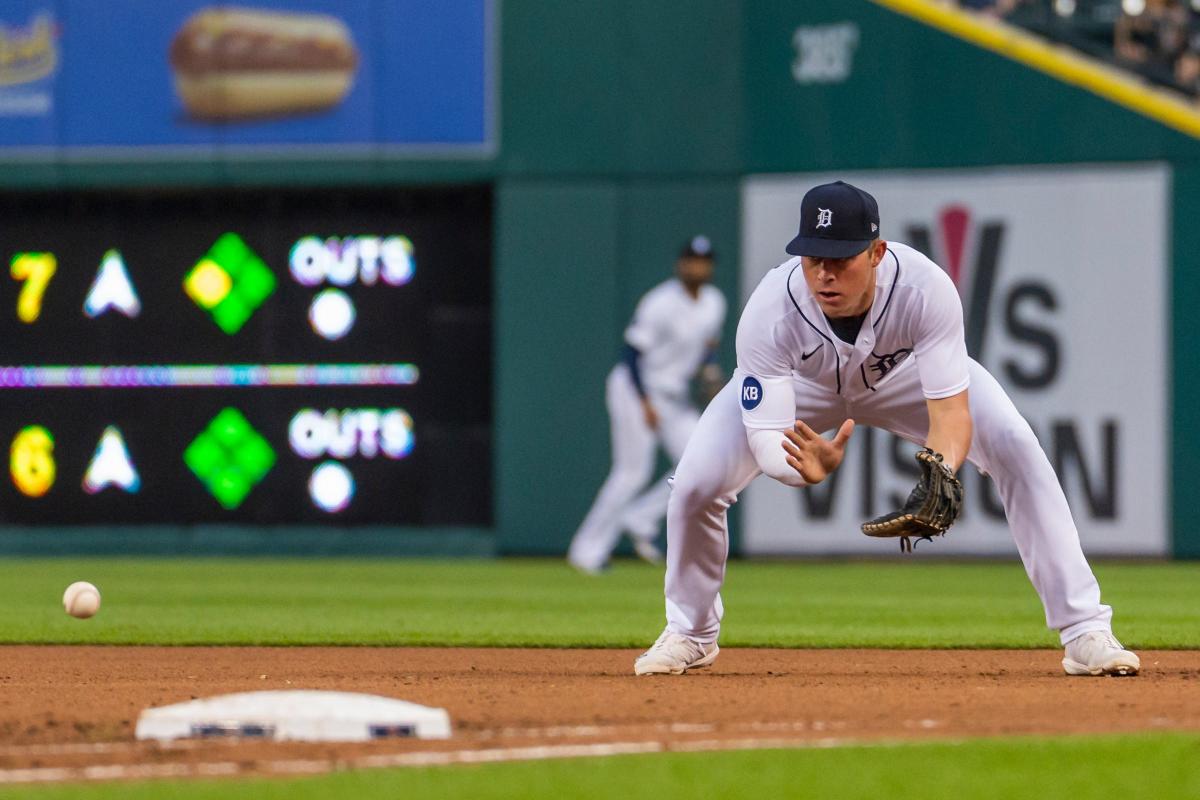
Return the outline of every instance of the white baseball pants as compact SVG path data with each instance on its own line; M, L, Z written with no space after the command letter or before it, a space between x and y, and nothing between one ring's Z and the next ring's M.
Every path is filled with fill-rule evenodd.
M994 480L1024 567L1043 604L1048 627L1059 631L1063 643L1089 631L1110 631L1112 608L1101 604L1099 586L1085 558L1067 501L1046 455L1029 426L995 378L973 359L970 363L969 403L975 429L968 459ZM705 643L717 640L723 609L719 592L723 582L728 551L727 508L760 472L747 443L739 402L742 374L738 372L706 409L677 467L668 508L665 591L668 629ZM796 416L818 432L837 428L846 418L894 433L920 446L928 433L928 415L914 360L908 360L875 392L867 391L847 398L803 381L795 381Z
M699 418L698 412L687 402L650 395L659 419L657 431L646 424L640 399L626 365L620 363L609 374L606 384L606 402L610 419L612 450L612 467L591 508L575 534L568 550L568 561L586 569L598 569L606 563L619 541L623 529L647 540L657 535L659 523L666 512L670 488L664 476L650 483L660 442L673 464L679 460Z

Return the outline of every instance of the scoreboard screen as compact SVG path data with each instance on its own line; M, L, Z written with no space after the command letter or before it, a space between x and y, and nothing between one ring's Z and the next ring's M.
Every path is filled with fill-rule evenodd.
M0 246L10 274L0 285L0 438L7 446L7 474L0 484L0 523L20 524L192 523L382 525L485 525L491 523L491 193L485 186L413 190L311 189L27 194L0 197Z

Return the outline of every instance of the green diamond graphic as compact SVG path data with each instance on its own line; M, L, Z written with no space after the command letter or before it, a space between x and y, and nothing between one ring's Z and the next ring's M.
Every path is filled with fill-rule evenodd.
M235 408L230 407L222 410L188 446L184 454L184 461L219 503L229 511L238 508L248 494L266 475L275 463L276 455L270 445L250 424L243 414Z
M184 288L189 297L201 308L210 311L216 324L229 335L236 334L260 305L273 293L276 287L276 278L259 256L236 233L228 232L219 237L206 254L194 265L184 280Z

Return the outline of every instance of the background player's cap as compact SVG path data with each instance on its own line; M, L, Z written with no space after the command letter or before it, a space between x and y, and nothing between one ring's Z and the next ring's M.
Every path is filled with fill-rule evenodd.
M679 258L698 258L715 259L713 248L710 239L704 235L696 235L689 239L680 249Z
M827 258L849 258L862 252L879 234L879 214L877 202L870 194L841 180L833 183L817 186L808 191L802 200L799 233L786 247L786 252L793 255Z

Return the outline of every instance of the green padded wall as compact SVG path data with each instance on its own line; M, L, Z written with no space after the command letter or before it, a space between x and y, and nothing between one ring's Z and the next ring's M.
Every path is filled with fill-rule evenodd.
M762 0L746 6L746 41L744 71L747 142L744 165L747 172L837 169L947 167L1041 163L1196 158L1195 140L1083 90L865 0ZM849 77L841 82L799 84L792 76L793 34L797 28L850 23L859 29Z
M614 265L618 260L617 236L622 198L612 182L506 183L498 194L499 214L496 284L497 330L502 333L495 340L496 405L494 430L496 518L503 549L512 552L546 552L561 544L562 533L593 476L594 459L606 448L607 424L595 405L602 392L600 366L611 349L611 333L618 290Z
M1200 526L1196 522L1195 507L1190 504L1195 497L1194 477L1200 474L1200 383L1200 360L1196 353L1195 344L1200 341L1200 224L1200 163L1175 163L1174 179L1173 260L1175 267L1170 285L1172 289L1171 354L1174 382L1171 394L1170 418L1172 422L1172 460L1169 469L1174 552L1177 557L1200 558Z

